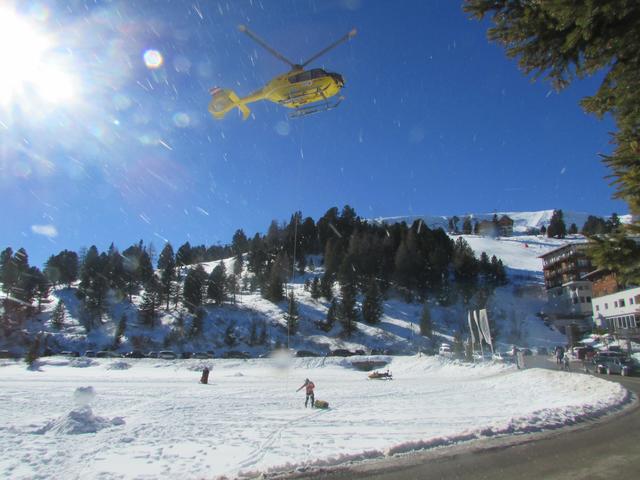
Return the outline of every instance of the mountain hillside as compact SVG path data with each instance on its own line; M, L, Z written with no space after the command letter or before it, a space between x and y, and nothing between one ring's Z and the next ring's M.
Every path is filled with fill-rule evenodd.
M307 286L314 278L323 276L322 257L308 258L312 266L285 284L286 291L294 292L299 312L299 325L296 333L287 332L287 299L274 303L263 298L260 293L249 289L252 274L244 268L235 304L229 297L221 306L205 303L202 333L196 337L189 335L195 318L182 303L167 310L160 309L155 326L151 328L140 321L138 311L143 301L144 292L134 295L131 301L110 297L103 322L87 333L81 321L81 303L76 297L77 285L54 289L45 303L44 310L18 334L4 340L0 347L14 351L26 351L31 336L39 332L48 347L55 351L72 350L76 351L114 349L122 352L138 349L144 351L170 349L177 352L214 351L217 356L231 350L245 351L252 356L259 356L279 347L288 346L295 350L306 350L323 355L340 348L354 350L406 353L437 350L440 341L453 342L456 335L468 337L467 310L459 293L454 292L446 301L436 298L428 298L427 303L433 323L433 333L429 336L420 336L420 319L424 305L417 300L409 301L391 290L383 302L383 313L379 323L371 325L358 321L356 332L348 338L342 337L339 322L328 331L322 328L330 303L323 298L313 299ZM561 245L566 241L585 241L578 235L566 240L549 239L541 236L523 235L505 238L486 238L475 235L456 235L465 239L478 257L482 252L502 258L510 283L493 289L486 308L498 334L496 349L505 350L512 344L523 346L549 346L563 341L563 336L544 323L538 315L546 306L539 255ZM52 311L60 300L64 301L66 316L64 326L58 330L51 322ZM224 263L227 271L233 271L235 258L200 264L208 275L219 263ZM114 347L114 337L118 323L124 316L127 329L119 346ZM188 271L194 269L197 265L182 267L180 278L182 283ZM357 305L361 309L363 297L358 294ZM334 295L339 295L339 288L334 285Z

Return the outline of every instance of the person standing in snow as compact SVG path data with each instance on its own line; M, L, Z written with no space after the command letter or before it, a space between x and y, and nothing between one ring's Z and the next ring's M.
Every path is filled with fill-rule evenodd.
M560 346L556 346L555 351L556 360L556 364L560 366L562 363L562 359L564 355L564 351L563 347Z
M570 361L568 353L565 353L563 357L563 370L570 371Z
M302 388L306 388L306 391L305 408L307 408L308 401L311 400L311 408L315 408L314 407L315 400L314 393L315 384L307 378L302 386L297 389L296 392L300 391Z
M205 366L202 372L202 377L201 375L200 383L204 384L208 384L208 379L210 371L208 367L206 366Z

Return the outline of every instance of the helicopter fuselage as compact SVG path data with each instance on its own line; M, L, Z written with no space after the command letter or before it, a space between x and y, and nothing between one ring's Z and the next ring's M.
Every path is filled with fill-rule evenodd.
M344 84L342 76L336 73L327 72L321 69L292 71L274 78L263 88L240 99L244 104L264 99L277 103L289 108L298 108L306 105L325 100L339 93Z

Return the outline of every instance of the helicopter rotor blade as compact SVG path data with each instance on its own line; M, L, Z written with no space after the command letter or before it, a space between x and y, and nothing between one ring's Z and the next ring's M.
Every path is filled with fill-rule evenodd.
M277 51L271 47L259 37L256 35L244 25L238 25L238 30L246 34L257 43L260 45L277 58L281 60L289 65L294 69L297 65L292 62Z
M352 38L357 34L357 30L354 28L349 32L342 37L337 40L333 43L316 54L308 59L308 60L301 65L303 68L313 61L339 45L340 44Z

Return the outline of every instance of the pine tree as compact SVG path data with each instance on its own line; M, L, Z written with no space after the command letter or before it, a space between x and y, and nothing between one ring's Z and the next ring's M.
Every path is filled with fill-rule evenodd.
M596 267L610 270L616 272L617 280L624 286L636 285L640 284L640 245L633 239L627 236L624 231L618 231L617 233L604 237L595 236L590 238L588 253L592 262Z
M25 362L31 367L33 367L35 362L40 358L40 348L41 340L40 335L37 335L35 339L33 340L27 353L25 357Z
M547 232L547 227L543 225L540 229L540 232L542 236L546 236Z
M325 320L323 329L328 332L332 329L335 323L338 318L338 304L336 299L332 299L329 307L327 311L326 319Z
M237 341L237 339L235 329L235 325L236 324L232 323L225 328L224 338L224 342L228 347L232 347L236 345Z
M433 328L431 316L430 309L427 303L425 301L421 314L419 328L420 326L420 334L430 338L432 335Z
M262 293L265 298L273 302L278 302L284 299L284 294L283 281L280 275L279 269L274 266L272 267L268 277L267 282L264 289Z
M202 308L198 308L196 311L191 324L191 328L189 332L189 338L197 338L201 336L203 332L204 328L204 320L206 317L206 311Z
M126 331L127 325L127 319L126 314L122 314L118 324L114 338L114 348L118 348L121 344L123 340Z
M158 309L160 305L160 301L161 287L160 283L154 275L151 281L149 281L142 296L142 300L139 309L139 314L141 319L141 323L150 327L150 328L154 328Z
M461 236L455 241L453 256L453 268L456 279L467 282L471 282L475 280L477 276L479 268L478 262L473 251L467 242Z
M574 223L572 223L569 228L568 233L568 234L573 235L577 234L578 233L578 229L576 224Z
M331 301L334 297L333 292L333 282L330 277L329 278L326 274L321 277L320 282L320 290L321 296L327 300L327 301Z
M65 318L65 308L64 303L61 299L57 304L52 313L51 320L52 325L56 330L60 330L64 326Z
M358 315L358 311L356 305L356 287L354 281L346 281L341 284L341 297L338 310L338 316L343 328L343 333L347 338L356 331L357 327L356 323Z
M7 297L11 296L12 291L18 279L18 274L15 263L13 261L13 251L11 247L8 247L0 253L0 283L2 283L3 289Z
M582 228L581 233L586 236L599 235L607 233L608 229L607 222L603 218L591 215L589 215Z
M566 234L566 226L563 218L563 214L562 210L554 210L547 229L547 236L550 238L565 238Z
M226 270L223 262L220 262L212 271L208 278L207 289L207 297L212 300L218 305L222 305L226 297L227 285Z
M471 219L468 215L464 220L463 222L462 233L467 235L472 233L472 228L473 230Z
M368 285L362 305L362 314L364 321L370 324L378 323L383 313L382 296L376 280L372 278Z
M237 304L236 303L236 295L239 289L239 284L238 277L234 274L232 274L227 276L225 284L225 288L231 297L233 305Z
M183 291L183 299L186 307L190 313L194 313L198 307L202 304L205 285L207 278L204 268L200 264L195 268L191 269L188 273L185 279Z
M297 303L294 296L294 292L290 292L288 299L288 304L287 311L285 315L285 320L287 324L287 330L290 335L294 335L297 331L298 323L299 316Z
M310 291L310 295L314 300L318 300L322 294L320 286L320 281L318 277L314 277L313 281L311 282Z
M172 245L167 242L160 254L158 261L157 266L160 271L160 280L162 287L162 291L166 304L166 310L169 310L169 304L172 291L172 285L176 277L176 270L175 259Z
M192 264L192 249L190 244L191 243L187 242L181 246L180 246L176 254L176 266L179 268L188 265Z

